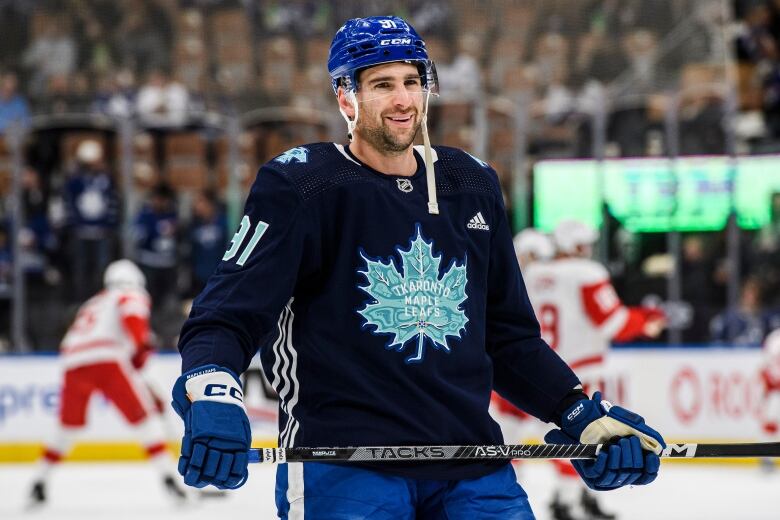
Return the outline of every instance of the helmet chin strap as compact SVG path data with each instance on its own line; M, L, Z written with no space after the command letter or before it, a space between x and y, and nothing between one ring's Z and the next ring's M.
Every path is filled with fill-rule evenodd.
M421 129L423 138L424 160L426 171L426 179L428 195L428 208L429 214L439 215L439 208L437 199L434 164L432 156L432 150L427 125L427 119L430 95L430 90L426 90L423 113L421 123ZM353 118L348 117L344 110L340 106L339 111L347 123L348 137L351 143L353 140L359 112L359 107L354 90L349 90L345 95L354 108L355 113Z
M354 137L354 132L355 130L359 112L359 105L357 101L356 95L354 90L350 90L345 93L347 99L352 105L354 109L354 118L350 118L340 106L339 110L342 116L345 120L347 124L348 134L348 138L351 143Z
M427 119L430 94L430 90L427 90L424 105L424 109L421 124L421 128L423 137L424 151L424 159L426 171L426 177L428 196L428 208L429 214L438 215L439 209L437 199L434 164L432 157L432 151L427 126Z

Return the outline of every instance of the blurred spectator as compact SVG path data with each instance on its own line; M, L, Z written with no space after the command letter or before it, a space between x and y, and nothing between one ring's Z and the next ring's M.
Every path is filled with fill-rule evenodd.
M296 70L295 49L294 41L289 36L277 36L264 41L263 64L264 73L261 78L261 86L276 104L286 104L293 83Z
M67 237L69 244L69 262L72 272L73 289L71 295L77 301L82 300L99 289L101 283L100 276L110 262L113 256L118 222L118 200L113 178L105 166L103 146L95 140L84 140L79 145L76 152L76 168L70 172L64 190L67 225Z
M455 33L455 29L454 22L455 18L451 2L444 0L411 0L407 2L410 15L411 23L420 34L425 34L426 38L435 37L442 37L447 38Z
M50 77L45 96L37 100L35 108L39 112L49 114L82 113L88 110L93 96L89 78L83 71L78 71L71 75L57 74Z
M726 20L727 13L721 0L704 0L695 2L693 6L695 11L695 26L685 44L680 46L681 62L705 62L716 63L732 51L726 47L730 44L727 39L722 37L724 31L729 30L730 20Z
M482 71L477 60L481 42L476 34L466 33L459 38L456 51L452 51L447 62L437 62L437 72L440 84L440 93L444 99L472 99L482 93Z
M736 39L737 59L757 63L763 60L776 58L777 52L777 43L770 31L771 12L765 2L752 2L750 7L746 11L744 17L741 21Z
M164 9L150 1L140 0L128 0L121 23L114 33L115 40L119 56L119 63L132 69L135 73L140 74L156 69L166 69L171 66L170 53L171 36L173 32L173 27Z
M193 207L194 213L189 232L190 265L192 266L192 281L189 291L191 295L196 295L203 289L209 276L213 273L223 256L228 242L227 221L226 216L219 204L214 191L203 191L196 196Z
M85 71L77 71L71 76L70 97L71 101L70 106L75 110L79 112L86 112L90 105L94 94L91 78Z
M745 8L745 14L736 37L737 57L740 61L757 64L757 73L760 79L762 90L762 110L765 123L769 131L770 136L774 138L780 136L780 62L780 50L777 38L780 27L780 7L775 2L755 3Z
M706 249L704 238L699 235L690 235L683 238L681 266L682 288L682 299L691 304L694 312L690 328L684 330L684 340L688 342L698 342L705 341L709 335L708 329L710 320L719 307L716 301L716 290L714 280L715 262Z
M577 47L578 51L574 57L574 74L585 81L592 80L607 83L617 78L627 67L626 57L621 48L613 44L612 35L606 33L606 28L596 25L592 31L584 35L578 40Z
M29 125L30 115L29 106L25 97L18 93L18 80L16 75L12 72L5 72L0 74L0 135L3 134L10 125L16 122L25 127Z
M52 325L56 323L57 310L60 305L53 296L52 290L61 281L60 273L51 264L51 259L55 255L58 243L50 225L48 217L48 201L44 191L39 173L35 169L27 167L22 178L24 225L19 232L19 257L25 278L28 309L25 330L25 337L31 347L37 350L50 348L59 341L58 331ZM50 326L40 326L47 322Z
M19 57L22 53L26 45L30 28L30 17L31 13L36 6L36 2L21 0L2 0L0 3L0 21L2 21L2 45L0 45L0 68L18 63Z
M659 64L657 60L657 35L649 30L640 29L630 32L622 39L622 49L625 55L626 69L613 79L622 78L622 85L631 85L628 89L623 86L620 98L612 100L614 108L610 122L610 134L619 147L620 155L626 157L645 156L647 131L649 126L647 110L648 96L659 90L658 75Z
M133 73L128 69L123 69L113 73L109 73L101 77L98 82L96 94L90 109L94 112L117 118L124 118L131 117L135 112L136 97L135 80Z
M542 99L543 115L548 122L555 124L563 122L575 109L575 98L574 94L567 84L563 83L565 78L561 76L549 78L549 82Z
M32 72L28 91L34 98L44 95L51 77L58 75L67 77L76 69L76 63L77 49L73 38L69 31L69 25L64 17L51 18L40 36L32 42L23 55L22 62Z
M79 1L73 6L75 21L74 32L80 36L78 42L78 69L89 71L90 74L99 75L109 73L117 61L116 53L110 37L109 28L113 28L115 23L121 18L121 14L117 12L118 7L112 2L101 2L100 6L90 5L93 3L86 1Z
M535 68L538 84L543 88L555 83L563 83L568 79L569 63L568 65L569 51L569 40L563 35L557 32L550 32L541 35L535 43L533 58L533 64Z
M144 84L140 87L136 101L136 109L143 124L152 127L177 127L182 126L187 122L189 95L186 88L180 83L172 79L168 73L161 69L154 69L149 73Z
M776 309L763 309L760 282L754 277L748 277L743 283L741 290L739 304L736 309L728 309L715 316L711 323L711 340L715 342L743 346L756 346L760 345L768 333L774 329L780 328L780 312Z
M679 152L684 155L726 154L726 134L723 122L725 115L725 104L722 98L722 85L724 80L721 65L713 66L706 64L689 64L683 68L679 84L680 96L679 116L680 120L679 137Z
M639 29L628 34L623 41L623 47L628 61L629 71L632 76L634 85L644 94L653 92L656 88L656 79L659 73L657 60L658 42L658 35L650 30Z
M71 111L72 102L70 89L71 85L70 76L62 74L56 74L51 76L48 80L44 94L33 100L36 112L46 114L63 114Z
M299 38L326 32L331 7L328 2L321 2L314 0L295 0L275 1L264 2L262 13L264 33L275 35L292 35Z
M147 279L147 287L156 309L166 306L176 296L178 253L177 246L179 227L175 192L168 184L160 183L153 188L147 201L141 209L135 220L134 229L137 261Z
M25 218L25 226L33 236L35 242L41 253L47 255L57 247L57 242L49 222L48 211L48 201L39 172L28 166L24 171L22 178L23 202L23 210Z

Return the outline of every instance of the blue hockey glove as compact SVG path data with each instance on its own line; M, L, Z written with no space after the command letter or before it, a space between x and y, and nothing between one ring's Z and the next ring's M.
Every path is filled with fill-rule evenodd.
M574 404L562 416L562 428L551 430L545 437L545 442L564 444L605 444L595 460L573 460L572 464L588 486L595 490L607 490L614 489L627 485L643 485L652 482L657 476L660 465L659 456L666 445L662 437L658 432L646 425L642 417L630 411L602 400L600 392L596 392L591 400L581 400Z
M242 486L248 477L248 461L247 454L251 444L251 430L245 410L239 379L231 370L215 365L206 365L186 372L177 379L172 392L172 406L184 422L185 428L178 468L179 473L184 477L185 484L199 488L212 484L220 489L233 489Z

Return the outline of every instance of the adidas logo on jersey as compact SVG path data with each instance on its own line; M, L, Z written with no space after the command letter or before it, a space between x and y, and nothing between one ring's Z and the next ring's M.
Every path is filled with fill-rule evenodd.
M491 231L489 226L484 219L481 212L477 212L477 214L472 217L468 223L467 226L468 229L477 229L487 231Z

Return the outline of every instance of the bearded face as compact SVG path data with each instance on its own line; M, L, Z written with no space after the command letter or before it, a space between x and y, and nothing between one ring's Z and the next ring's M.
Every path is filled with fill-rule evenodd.
M396 62L370 68L360 74L360 87L357 97L359 108L356 133L374 148L383 153L395 154L405 152L412 144L420 128L422 119L424 96L421 79L417 67L409 63Z

